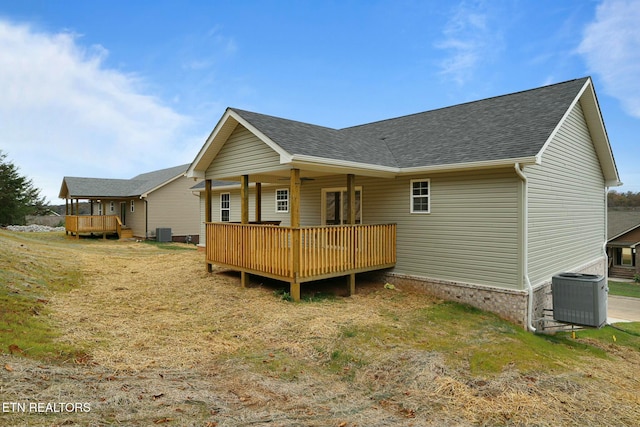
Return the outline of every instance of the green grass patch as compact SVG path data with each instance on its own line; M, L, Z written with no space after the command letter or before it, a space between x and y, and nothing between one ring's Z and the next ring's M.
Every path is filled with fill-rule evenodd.
M620 346L627 347L640 352L640 322L617 324L614 326L606 326L599 329L587 329L576 332L576 338L579 342L582 339L588 339L597 341L605 348ZM568 336L568 333L563 334Z
M4 234L0 236L0 352L24 356L37 359L58 360L67 360L83 354L81 350L61 343L58 339L60 335L51 323L48 317L50 310L48 306L50 298L56 293L67 292L79 286L82 278L80 271L62 263L55 256L55 249L43 252L32 250L33 236L14 236ZM61 237L46 235L41 240L48 242Z
M157 242L153 240L143 240L142 242L145 244L157 247L158 249L167 250L174 250L178 251L183 250L197 250L196 246L191 244L167 242Z
M626 282L622 282L608 281L609 290L609 294L611 295L631 297L640 298L640 283Z

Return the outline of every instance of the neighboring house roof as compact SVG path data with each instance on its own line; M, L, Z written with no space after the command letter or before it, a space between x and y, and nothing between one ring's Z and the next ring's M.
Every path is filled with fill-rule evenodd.
M590 78L586 77L557 84L411 115L342 129L333 129L233 108L227 110L190 167L187 175L201 177L226 139L239 122L281 155L281 162L294 165L319 164L374 169L394 174L422 171L494 166L517 162L527 164L540 163L546 147L575 103L581 102L602 165L605 178L609 185L619 185L618 174Z
M609 210L607 214L608 232L608 241L610 242L640 227L640 210ZM628 243L633 244L638 243L634 241Z
M149 193L184 175L189 165L186 164L178 166L150 172L138 175L130 179L114 179L94 178L72 177L64 177L60 192L59 197L80 198L90 197L109 198L132 197L141 196L145 197Z

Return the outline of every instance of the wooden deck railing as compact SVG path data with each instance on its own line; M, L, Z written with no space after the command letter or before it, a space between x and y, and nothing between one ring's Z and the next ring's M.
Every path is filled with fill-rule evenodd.
M80 233L102 233L115 232L120 235L122 224L119 217L115 215L67 215L65 218L65 228L67 232L74 234L78 237Z
M396 263L396 224L354 225L292 228L275 226L221 223L206 223L206 253L207 263L237 268L244 271L284 280L301 282L390 267Z

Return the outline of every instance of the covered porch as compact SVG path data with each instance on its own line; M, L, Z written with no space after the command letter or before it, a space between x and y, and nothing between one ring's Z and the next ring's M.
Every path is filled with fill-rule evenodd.
M291 296L294 301L299 301L301 284L310 281L343 276L347 278L349 294L355 294L355 275L358 273L394 267L396 262L396 224L356 224L356 197L355 174L346 174L346 217L340 225L300 226L300 196L301 178L299 169L291 169L289 175L290 226L282 226L263 223L261 201L262 197L261 182L266 176L255 177L254 221L249 222L249 175L242 175L240 181L241 223L212 222L212 208L211 204L212 180L205 179L205 208L206 260L207 270L211 273L213 264L241 272L241 286L247 286L250 274L281 280L289 283Z
M66 198L65 231L67 235L75 236L76 240L80 238L80 234L102 234L104 240L108 234L115 234L120 238L128 238L133 237L132 230L123 224L120 216L113 214L103 214L106 210L106 202L99 200L88 198L89 206L89 214L80 214L80 199L70 200ZM99 205L98 215L94 215L95 203Z

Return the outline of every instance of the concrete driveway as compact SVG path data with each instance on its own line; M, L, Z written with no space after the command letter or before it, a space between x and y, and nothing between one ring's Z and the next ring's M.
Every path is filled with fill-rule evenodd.
M607 316L608 314L607 323L628 322L640 322L640 298L636 298L620 296L613 296L609 295L607 305Z

